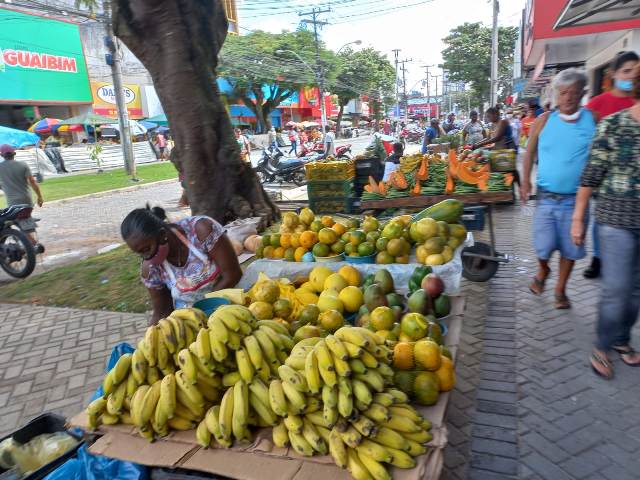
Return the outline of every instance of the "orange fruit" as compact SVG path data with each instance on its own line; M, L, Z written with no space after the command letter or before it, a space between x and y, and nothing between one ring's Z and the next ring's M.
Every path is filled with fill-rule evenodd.
M330 252L329 246L323 243L317 243L313 248L312 250L313 254L317 257L325 257L329 256Z
M318 241L316 232L311 231L306 231L301 234L300 235L300 245L305 248L307 249L311 249L317 242Z
M294 254L294 258L296 262L301 262L302 258L302 257L307 251L308 250L303 247L297 247L295 250Z
M340 223L335 223L331 228L336 232L338 236L342 236L347 230L346 226Z
M333 229L329 228L324 228L318 233L318 238L321 243L329 245L335 243L338 238L337 233Z
M414 368L413 346L411 343L399 341L394 347L393 358L393 365L395 369L402 370L410 370Z
M275 258L274 257L274 247L270 246L266 246L263 250L263 257L269 259Z
M273 257L276 259L281 259L284 257L285 249L282 247L278 247L274 249Z
M289 233L282 233L280 237L280 246L286 249L292 246L291 241L291 236L293 236Z
M326 215L321 218L321 222L323 226L327 227L331 227L336 223L332 217L327 215Z
M292 247L290 247L286 249L284 253L284 259L287 261L294 262L295 260L295 249Z
M292 234L291 235L290 247L297 248L301 246L300 243L300 235L302 234L296 233Z

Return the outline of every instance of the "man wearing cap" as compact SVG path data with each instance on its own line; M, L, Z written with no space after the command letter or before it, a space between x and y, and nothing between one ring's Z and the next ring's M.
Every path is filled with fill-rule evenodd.
M29 167L26 163L15 160L15 149L6 143L0 146L0 155L3 159L0 163L0 187L4 192L8 206L25 204L33 206L33 201L29 186L33 189L36 194L38 207L43 205L43 198L38 184L32 174ZM24 231L29 237L36 248L36 253L43 253L44 247L38 243L34 235L36 227L36 222L30 217L19 221L20 229Z

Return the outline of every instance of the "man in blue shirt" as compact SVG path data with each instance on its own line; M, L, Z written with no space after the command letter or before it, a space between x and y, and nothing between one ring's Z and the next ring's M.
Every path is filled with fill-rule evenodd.
M430 126L426 128L422 146L421 153L426 155L427 151L427 146L433 142L437 138L440 136L440 129L439 120L434 118L430 121Z

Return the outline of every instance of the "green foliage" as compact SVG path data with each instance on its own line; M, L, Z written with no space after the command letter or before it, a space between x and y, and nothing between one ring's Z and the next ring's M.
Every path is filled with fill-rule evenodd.
M345 105L352 99L357 98L361 95L380 98L393 96L394 91L395 70L384 54L371 48L354 51L348 48L338 55L338 67L336 76L330 90L337 95L341 105Z
M278 35L257 30L242 36L228 36L220 54L218 73L232 83L233 91L228 100L233 101L240 100L255 113L263 128L269 129L269 113L303 86L317 84L315 48L313 34L305 29L292 32L284 31ZM321 47L321 58L325 70L331 72L335 63L334 54ZM269 85L268 93L263 92L263 85ZM295 55L291 51L295 52L301 57L302 61Z
M473 104L481 104L489 99L490 91L491 39L492 29L477 22L475 23L465 23L451 30L448 36L443 39L446 47L441 53L444 61L443 68L449 71L449 77L451 81L463 81L470 84L473 92ZM498 54L499 61L498 76L498 88L499 98L503 99L511 93L511 84L514 48L517 37L517 27L500 27Z

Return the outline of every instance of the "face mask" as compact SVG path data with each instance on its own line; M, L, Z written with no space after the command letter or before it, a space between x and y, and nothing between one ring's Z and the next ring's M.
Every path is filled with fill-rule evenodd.
M561 113L559 113L559 116L562 120L567 121L573 121L577 120L580 117L581 111L579 110L574 113L569 115Z
M623 91L628 92L632 91L633 87L633 83L632 80L623 80L615 79L614 84L614 86L618 89Z
M144 260L150 264L155 265L161 264L167 259L169 252L169 246L167 240L163 243L159 243L157 249L155 253L152 257Z

